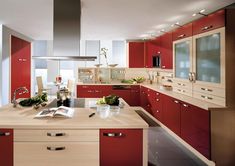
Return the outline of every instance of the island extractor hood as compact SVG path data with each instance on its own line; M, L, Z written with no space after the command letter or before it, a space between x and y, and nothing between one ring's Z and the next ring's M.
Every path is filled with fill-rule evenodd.
M81 21L81 1L79 0L54 0L54 4L53 33L53 56L33 56L34 59L38 59L59 60L67 60L88 61L93 61L98 57L94 56L81 56L80 53L80 43Z

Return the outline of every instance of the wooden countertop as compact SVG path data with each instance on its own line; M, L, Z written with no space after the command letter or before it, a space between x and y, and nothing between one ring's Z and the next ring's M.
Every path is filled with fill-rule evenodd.
M36 110L31 107L25 108L18 106L18 108L13 108L12 104L10 104L0 108L0 128L26 129L89 129L112 128L148 128L148 124L134 111L136 108L129 107L128 105L121 109L119 114L115 115L109 115L109 118L103 119L96 114L96 115L90 118L88 117L91 113L96 111L96 109L86 108L75 108L74 116L71 118L63 118L59 117L51 118L45 118L35 119L34 116L41 110ZM92 99L86 99L86 102L90 100Z
M162 90L158 84L148 84L144 83L140 84L129 84L117 82L113 82L109 84L93 84L77 83L77 85L138 85L143 86L156 91L160 93L164 94L182 101L193 105L206 110L223 109L226 107L219 105L208 102L195 98L191 97L175 92L166 90Z

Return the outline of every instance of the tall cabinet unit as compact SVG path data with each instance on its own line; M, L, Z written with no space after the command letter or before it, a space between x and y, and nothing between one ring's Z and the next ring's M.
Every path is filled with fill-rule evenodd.
M0 129L0 165L5 166L13 166L13 129Z
M20 97L18 93L16 97L17 98L21 97L22 98L26 98L30 97L31 79L31 43L27 41L21 39L14 36L11 36L11 99L13 99L13 95L15 90L20 87L25 87L28 89L29 93L27 93L21 94Z
M175 40L173 43L174 67L174 91L190 96L210 102L221 105L225 105L225 27L224 20L225 14L223 10L210 15L200 19L192 23L192 38L189 32L190 25L182 29L185 33L182 32L182 35L178 35L180 30L176 31L176 35L175 36L173 31L173 37ZM178 40L177 35L183 39ZM190 37L184 38L186 36Z

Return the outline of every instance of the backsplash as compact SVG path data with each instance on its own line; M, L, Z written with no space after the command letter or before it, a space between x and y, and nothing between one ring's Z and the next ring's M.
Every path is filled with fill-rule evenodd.
M153 82L154 83L171 85L173 80L173 75L172 70L151 69L143 68L79 68L78 71L78 82L89 83L103 83L120 82L124 79L128 80L137 77L143 77L146 79L145 83L149 83L151 78Z

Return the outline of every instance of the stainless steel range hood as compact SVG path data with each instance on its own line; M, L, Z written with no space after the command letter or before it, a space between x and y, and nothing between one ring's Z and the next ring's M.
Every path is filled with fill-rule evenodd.
M53 34L53 56L34 56L33 58L39 59L60 60L64 60L93 61L98 57L94 56L80 56L80 47L81 15L81 1L79 0L54 0L54 16L53 21L54 19Z

